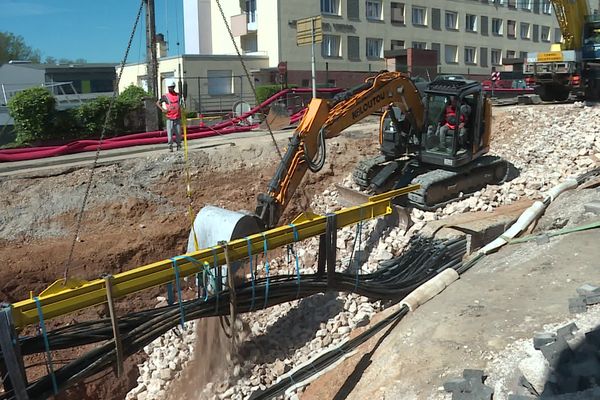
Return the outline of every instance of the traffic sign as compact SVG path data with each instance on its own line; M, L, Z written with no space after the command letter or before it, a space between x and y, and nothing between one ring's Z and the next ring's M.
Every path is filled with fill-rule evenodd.
M500 72L496 71L493 71L491 75L491 79L492 81L496 81L500 80Z
M297 31L297 46L305 45L322 42L323 38L322 21L321 16L316 16L298 20L296 25Z

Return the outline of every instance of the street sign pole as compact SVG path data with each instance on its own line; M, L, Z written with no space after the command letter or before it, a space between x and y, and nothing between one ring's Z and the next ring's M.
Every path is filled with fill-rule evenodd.
M311 19L311 38L312 36L311 45L311 68L312 90L312 97L316 99L316 78L315 76L316 74L315 69L316 71L315 60L315 43L316 39L315 34L315 19Z

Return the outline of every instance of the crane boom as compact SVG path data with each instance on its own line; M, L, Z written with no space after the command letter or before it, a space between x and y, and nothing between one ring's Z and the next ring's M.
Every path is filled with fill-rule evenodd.
M560 29L563 37L562 46L562 50L576 50L581 48L583 44L582 38L586 16L590 14L587 0L551 0Z

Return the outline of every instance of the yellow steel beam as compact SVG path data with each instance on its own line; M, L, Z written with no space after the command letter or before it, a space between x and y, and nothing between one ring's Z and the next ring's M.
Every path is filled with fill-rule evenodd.
M107 300L105 282L102 278L91 281L70 281L65 284L62 280L55 282L38 296L41 306L43 315L46 320L92 306L104 304ZM119 298L135 292L171 282L175 279L172 260L163 260L114 275L111 287L113 298ZM257 234L248 236L250 243L245 238L228 242L228 255L231 262L248 258L248 247L250 244L252 254L262 253L265 240L269 250L289 244L294 243L294 229L290 224ZM360 221L386 215L391 213L391 199L418 189L420 185L413 185L369 198L368 202L357 206L335 211L338 228L355 224ZM196 263L184 258L178 260L179 274L181 278L198 273L204 263L221 265L225 264L224 246L215 246L186 254L186 256L196 260ZM304 214L293 221L299 241L325 233L327 217L313 214ZM39 322L35 301L31 298L12 304L13 319L17 329Z

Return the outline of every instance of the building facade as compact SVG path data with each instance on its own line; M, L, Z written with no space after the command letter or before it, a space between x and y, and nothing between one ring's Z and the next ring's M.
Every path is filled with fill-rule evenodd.
M183 55L158 58L159 92L163 95L167 90L167 80L173 79L187 83L187 106L189 110L205 114L220 111L231 111L234 104L241 101L254 104L254 96L241 64L237 55ZM131 63L124 67L119 85L119 93L130 85L135 85L147 89L147 63ZM269 59L265 56L253 55L245 55L243 59L247 68L253 72L268 68Z
M289 82L307 85L310 73L311 47L296 45L296 23L299 19L321 15L323 23L323 42L316 46L317 77L319 82L346 86L356 77L385 68L384 51L413 48L436 50L438 54L438 68L431 73L447 73L486 76L506 58L524 57L527 52L548 50L553 42L560 41L561 36L550 0L338 0L308 0L303 2L288 0L244 0L220 2L238 47L244 54L263 54L269 57L269 67L275 68L280 61L287 61ZM202 0L185 0L184 24L195 29L186 29L186 43L200 43L200 38L204 46L195 45L196 49L204 48L219 54L234 54L235 49L216 3ZM200 19L193 10L200 10L211 18Z

